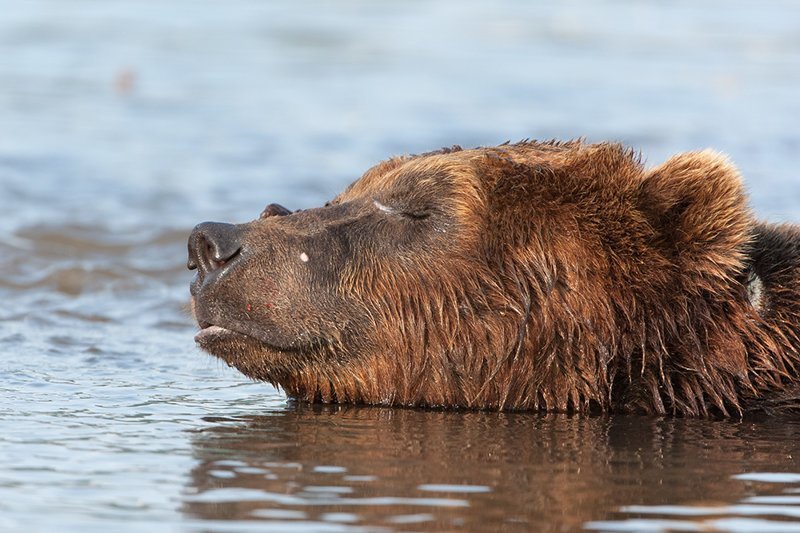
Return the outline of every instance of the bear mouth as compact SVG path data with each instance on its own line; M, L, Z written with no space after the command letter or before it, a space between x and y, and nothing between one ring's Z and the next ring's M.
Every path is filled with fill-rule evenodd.
M257 345L273 352L286 353L298 353L304 351L304 347L295 345L287 346L276 343L270 339L265 338L267 335L243 324L231 325L221 325L203 321L199 323L200 329L194 337L195 342L200 348L219 356L219 352L221 348L225 351L223 347L232 343L239 345L243 342L249 345Z
M195 342L202 345L203 342L210 337L218 337L226 335L237 335L237 333L221 326L213 325L201 325L201 329L194 337Z
M258 340L251 336L241 332L222 326L210 323L199 323L200 329L196 334L194 338L196 344L203 350L215 352L214 348L227 341L246 340Z

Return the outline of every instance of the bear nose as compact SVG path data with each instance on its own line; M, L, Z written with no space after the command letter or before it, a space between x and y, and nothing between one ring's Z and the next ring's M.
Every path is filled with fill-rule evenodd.
M189 259L186 266L191 270L198 269L203 274L209 273L222 268L237 258L242 247L241 236L241 231L236 225L224 223L210 222L205 222L196 226L189 237L188 246Z

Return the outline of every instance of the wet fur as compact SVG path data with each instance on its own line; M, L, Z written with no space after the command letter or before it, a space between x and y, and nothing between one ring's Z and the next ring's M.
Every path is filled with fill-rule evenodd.
M739 416L750 410L782 411L799 407L800 233L795 227L758 223L749 210L739 173L723 156L709 151L681 154L652 169L645 169L635 152L616 144L575 143L526 142L472 150L453 149L392 159L373 168L329 204L334 206L369 198L413 175L421 189L437 188L452 224L436 228L450 239L424 241L442 247L415 255L412 249L379 256L349 258L332 292L355 298L353 317L331 307L303 311L300 317L326 333L326 341L299 353L276 351L249 336L206 348L249 376L283 387L290 395L310 401L477 408L576 411L617 411L696 416Z

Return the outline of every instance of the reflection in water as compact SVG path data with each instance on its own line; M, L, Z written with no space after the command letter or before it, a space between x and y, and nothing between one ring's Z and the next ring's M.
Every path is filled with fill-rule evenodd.
M796 500L770 500L800 484L769 484L748 471L797 473L800 448L794 437L800 423L788 421L724 422L623 417L576 418L568 416L314 406L296 404L264 416L207 420L215 424L193 436L193 452L199 464L192 470L182 509L191 520L265 520L307 526L343 524L393 529L497 529L574 530L586 525L591 529L613 530L662 529L667 522L653 518L681 512L680 521L697 528L708 516L742 525L745 516L777 516L785 525L800 528L800 506ZM750 500L748 508L736 504Z

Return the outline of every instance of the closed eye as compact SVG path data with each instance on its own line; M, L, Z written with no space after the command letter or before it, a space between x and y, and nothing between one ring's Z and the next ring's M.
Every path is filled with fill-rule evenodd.
M415 220L422 220L428 218L430 215L430 213L423 211L413 211L407 210L399 212L401 215Z
M403 209L399 209L385 205L377 200L373 200L373 203L377 209L383 212L391 214L398 215L417 220L421 220L429 217L429 213L424 211L418 211Z

